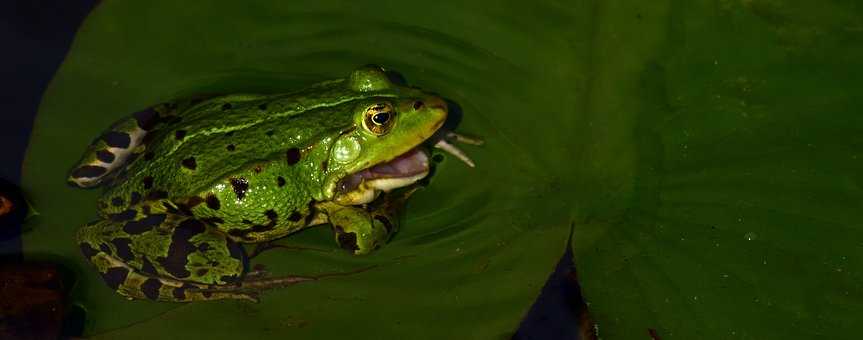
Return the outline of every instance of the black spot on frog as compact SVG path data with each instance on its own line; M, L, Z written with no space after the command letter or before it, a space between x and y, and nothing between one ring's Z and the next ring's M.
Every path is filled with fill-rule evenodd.
M134 256L131 250L131 240L128 238L117 238L110 241L116 249L116 256L125 262L128 262L134 259Z
M109 216L110 219L115 222L119 222L131 220L135 218L137 214L136 210L128 209L124 211L119 213L111 214Z
M131 138L129 134L121 132L113 131L109 131L102 136L102 138L108 146L117 148L121 148L125 149L129 147L131 143Z
M99 150L96 154L97 159L105 163L112 163L115 159L115 155L111 152L107 150Z
M343 232L338 234L338 242L340 247L353 253L360 249L357 243L357 235L353 232Z
M144 273L154 275L158 275L157 271L154 266L151 262L147 257L143 257L141 271Z
M230 181L234 192L238 200L242 200L244 198L249 187L248 181L244 178L231 178Z
M137 192L132 192L130 196L130 205L134 205L141 201L141 194Z
M150 230L164 222L167 217L167 214L153 214L139 220L127 222L123 227L123 229L126 233L134 235L143 233Z
M297 211L294 211L289 215L288 220L292 222L298 222L301 218L302 220L302 214Z
M186 278L191 274L186 267L188 263L188 255L194 252L197 248L190 241L192 237L201 233L205 232L206 228L203 222L195 219L187 219L180 223L173 232L167 256L158 260L165 270L176 278Z
M158 123L159 119L158 114L152 108L148 108L148 109L134 113L133 116L136 121L137 125L142 129L146 131L152 130L153 127Z
M148 200L158 200L166 198L169 196L167 191L162 190L155 190L150 192L149 192L145 199Z
M182 166L190 170L196 170L197 166L196 160L194 157L190 157L181 161Z
M206 203L207 207L213 210L219 210L220 208L220 203L219 199L213 194L211 193L207 195L206 199Z
M151 300L157 300L159 296L159 291L163 284L157 279L153 278L149 278L140 286L141 290L146 297Z
M102 278L111 289L117 290L121 284L125 281L129 273L128 269L124 267L111 267L106 272L101 274Z
M297 148L289 148L286 153L286 157L288 164L289 165L293 165L299 162L301 155L300 150Z
M381 215L375 215L374 218L375 219L381 222L384 226L387 232L387 233L391 233L394 230L393 225L390 220L386 217Z

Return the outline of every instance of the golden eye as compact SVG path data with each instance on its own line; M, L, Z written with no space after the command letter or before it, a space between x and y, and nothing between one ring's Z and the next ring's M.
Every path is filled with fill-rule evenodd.
M363 123L364 127L371 132L379 136L385 134L390 131L393 125L395 113L391 104L387 103L381 103L370 106L365 113Z

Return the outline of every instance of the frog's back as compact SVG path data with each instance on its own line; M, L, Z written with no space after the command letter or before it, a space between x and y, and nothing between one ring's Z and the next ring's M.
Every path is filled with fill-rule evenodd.
M112 181L100 204L104 214L119 213L127 206L141 201L158 199L181 200L190 197L206 197L208 193L232 192L235 187L244 185L230 182L242 173L251 171L255 178L272 175L272 186L278 186L282 178L288 187L298 186L291 191L293 196L303 196L300 192L301 183L292 183L304 176L294 176L300 169L289 166L280 170L279 165L290 163L293 157L299 157L315 144L320 144L322 136L336 132L352 123L348 110L352 101L369 95L345 91L340 81L329 81L297 92L271 95L232 95L217 97L200 102L177 114L174 120L148 133L142 146L144 150L122 168Z

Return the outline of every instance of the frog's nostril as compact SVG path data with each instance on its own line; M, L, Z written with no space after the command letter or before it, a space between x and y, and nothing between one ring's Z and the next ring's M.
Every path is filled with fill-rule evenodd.
M425 104L421 101L415 101L413 105L413 107L416 111L417 110L421 109L424 105Z

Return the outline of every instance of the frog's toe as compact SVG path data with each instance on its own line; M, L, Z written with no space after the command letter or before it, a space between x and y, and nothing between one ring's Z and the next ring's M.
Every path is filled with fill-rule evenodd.
M447 139L453 140L456 142L464 144L471 145L479 146L485 143L484 139L479 137L464 135L450 131L445 134Z
M445 140L439 140L434 146L444 151L460 160L468 166L472 168L475 167L475 164L466 153L456 146L450 143Z
M334 231L339 247L349 252L354 255L364 255L380 248L387 240L387 235L382 235L385 228L376 221L375 226L371 229L371 233L348 229L348 230L341 226L334 226Z
M259 302L259 296L257 292L239 291L232 289L188 289L180 293L183 295L182 302L207 301L231 299L236 300L244 300L255 303Z
M244 279L247 280L253 280L262 279L268 276L269 272L265 269L263 265L257 264L259 265L255 265L253 269L245 274Z
M254 293L243 293L241 294L237 294L236 299L245 300L254 303L259 303L260 301L258 294Z

